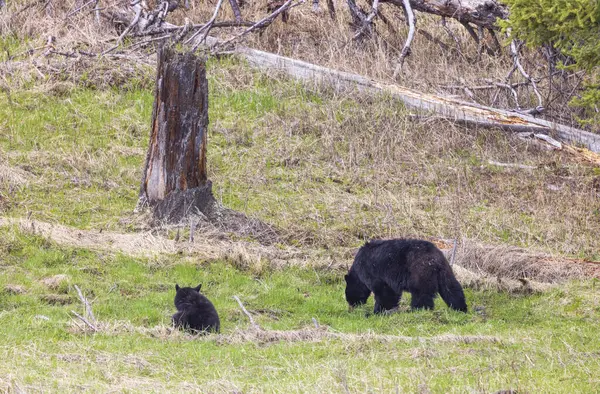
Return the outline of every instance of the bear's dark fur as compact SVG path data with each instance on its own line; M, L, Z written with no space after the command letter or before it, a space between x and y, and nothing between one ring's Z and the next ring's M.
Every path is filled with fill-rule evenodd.
M201 284L194 288L188 287L183 288L176 284L176 293L174 303L178 311L172 318L175 327L196 331L205 332L214 332L218 333L220 329L220 322L218 314L214 306L204 295L200 294Z
M379 313L397 308L403 291L409 291L412 296L411 305L413 309L423 308L431 310L434 306L434 297L438 293L450 308L461 311L466 312L467 308L463 291L444 255L435 245L428 241L411 239L394 239L390 240L372 240L360 248L348 273L345 277L346 283L346 300L351 307L364 304L372 291L375 298L374 313Z

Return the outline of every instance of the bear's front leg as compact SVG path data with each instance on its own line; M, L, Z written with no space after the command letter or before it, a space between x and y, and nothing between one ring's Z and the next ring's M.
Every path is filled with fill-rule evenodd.
M435 293L425 292L412 291L411 294L412 298L411 299L411 309L434 309L434 301Z
M387 285L383 283L373 287L373 291L375 299L374 313L377 314L392 310L398 307L401 296L402 295L397 293Z

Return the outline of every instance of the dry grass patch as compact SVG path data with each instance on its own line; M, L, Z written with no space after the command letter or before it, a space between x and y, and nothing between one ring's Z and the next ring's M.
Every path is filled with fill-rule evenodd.
M278 330L264 329L259 327L241 328L237 327L229 333L203 335L199 334L192 334L176 329L171 326L140 327L125 321L99 322L96 327L96 331L78 321L72 320L68 326L68 331L74 334L86 334L119 335L135 333L150 337L168 341L188 341L211 342L221 345L232 345L247 343L259 345L267 345L279 342L321 342L329 340L339 340L345 343L366 343L370 342L385 343L416 343L425 344L448 343L468 344L475 343L514 344L514 339L503 339L496 336L482 335L464 335L446 334L427 337L414 337L410 336L378 334L374 332L360 333L355 334L338 332L327 326L310 327L294 330Z
M193 243L165 238L170 233L161 234L156 232L128 233L101 232L93 230L83 230L36 221L0 218L0 226L19 226L20 231L40 235L65 246L122 253L133 256L160 257L161 255L184 254L195 260L225 261L239 269L259 275L269 270L296 266L344 272L351 264L356 248L338 248L327 251L307 247L299 248L279 244L270 246L247 241L233 241L225 234L217 232L197 234ZM546 291L558 283L600 275L599 263L556 257L507 246L487 246L468 241L459 244L456 250L454 272L463 286L479 290L483 289L527 294ZM66 275L56 275L41 280L46 287L53 289L61 288L68 279ZM444 241L434 241L451 259L452 245Z
M479 244L472 242L465 242L457 251L456 264L475 272L484 272L492 277L505 278L516 280L531 278L541 282L552 283L559 283L569 279L580 279L591 276L600 277L600 262L588 262L581 260L556 257L541 253L537 253L520 248L503 245L492 246Z

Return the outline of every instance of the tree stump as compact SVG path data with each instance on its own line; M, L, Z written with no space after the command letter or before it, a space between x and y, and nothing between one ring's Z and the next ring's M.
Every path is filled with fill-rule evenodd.
M158 53L158 60L156 84L150 139L139 195L138 208L150 206L153 210L154 224L193 224L192 229L198 224L202 225L207 224L222 231L244 237L251 237L264 244L271 244L280 240L278 233L273 227L258 220L247 217L243 214L221 206L214 198L212 191L212 183L207 179L206 164L208 113L208 86L206 75L205 61L192 53L182 53L169 46L163 46Z
M212 217L218 206L212 194L211 182L207 179L206 166L206 156L208 113L208 85L204 60L190 52L182 53L165 44L159 51L155 94L150 141L141 186L138 206L148 205L154 209L154 219L169 223L181 223L188 215L200 212L208 217Z

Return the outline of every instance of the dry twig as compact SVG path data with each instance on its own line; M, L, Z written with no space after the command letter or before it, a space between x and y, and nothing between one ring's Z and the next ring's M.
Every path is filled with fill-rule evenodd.
M222 4L223 0L219 0L216 6L213 14L210 20L187 40L186 39L185 43L190 43L198 35L203 32L204 33L197 43L192 47L192 51L195 51L198 47L206 38L211 28L215 21ZM234 1L236 0L231 0Z
M520 61L519 54L520 48L522 43L517 44L516 40L512 40L510 45L511 53L513 57L514 66L513 69L518 69L521 74L530 82L533 88L535 94L538 100L538 107L535 108L540 112L544 110L542 97L538 90L537 85L534 79L530 77L528 73L525 70Z
M73 314L83 322L95 332L98 332L97 326L97 322L92 310L91 306L87 299L86 299L78 286L74 284L74 288L77 290L78 296L84 307L85 313L85 317L72 310L71 309L71 313Z
M78 318L82 321L95 332L99 331L98 330L96 326L88 321L87 319L80 315L76 312L72 310L71 309L71 313L72 313Z
M410 55L410 46L414 37L415 31L416 19L409 0L403 0L405 15L407 22L409 26L409 32L404 46L402 50L396 67L393 76L394 80L400 72L402 68L405 58Z
M249 318L251 325L255 328L260 330L261 328L254 320L251 314L246 309L241 301L238 296L233 296L233 297L237 302L239 305L243 313Z
M223 47L239 39L252 31L256 29L263 28L271 24L275 19L278 15L290 9L303 3L306 0L300 0L294 3L295 0L287 0L285 3L271 14L257 22L250 27L245 30L237 35L229 39L217 44L213 49L214 50L219 47Z
M92 310L90 303L88 301L83 295L80 289L77 285L73 285L76 290L78 294L78 296L84 306L86 316L92 320L95 325L97 322Z

